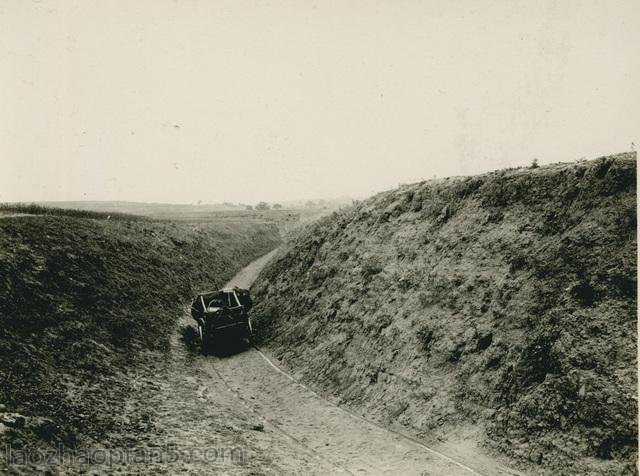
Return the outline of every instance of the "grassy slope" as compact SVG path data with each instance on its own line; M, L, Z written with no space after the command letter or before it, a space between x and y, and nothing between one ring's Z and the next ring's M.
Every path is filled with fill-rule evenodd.
M276 226L261 224L178 224L145 220L80 218L72 216L16 216L0 219L0 398L1 412L17 412L27 417L24 423L20 420L0 435L9 438L15 445L64 443L68 445L103 440L112 434L143 434L152 423L144 412L129 410L123 406L140 387L140 379L147 372L153 372L166 357L169 338L174 329L175 321L197 289L220 287L244 265L274 248L280 240Z
M570 467L575 471L632 471L636 445L636 155L624 154L587 162L494 172L483 176L419 183L381 194L311 225L263 272L255 287L257 326L262 338L301 378L322 391L339 395L343 403L365 411L369 416L428 438L454 434L470 427L478 429L486 446L543 469Z

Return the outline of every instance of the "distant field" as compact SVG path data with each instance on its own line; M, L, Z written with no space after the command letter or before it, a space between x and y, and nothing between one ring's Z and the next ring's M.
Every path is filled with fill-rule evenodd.
M183 214L195 213L204 214L219 211L223 211L236 209L240 212L244 208L231 205L227 206L220 204L194 205L188 204L146 203L139 202L119 201L51 201L49 202L35 202L39 205L49 207L73 209L97 211L98 212L111 212L151 216L166 216L174 218Z
M337 206L330 205L324 208L297 208L273 210L247 210L235 205L225 209L225 205L216 204L207 205L145 203L116 201L67 201L63 202L7 203L0 203L0 218L9 216L34 215L62 216L110 220L139 220L174 221L183 223L232 225L237 224L275 224L283 237L290 234L301 226L333 212Z
M29 204L19 203L0 203L0 217L27 215L38 215L61 216L66 216L78 218L109 219L118 219L137 220L144 219L143 216L125 213L93 211L89 209L49 207L33 203Z
M282 233L286 233L300 225L330 213L334 209L307 209L303 208L272 210L245 210L240 207L230 208L219 204L207 205L145 203L116 201L71 201L67 202L38 202L29 205L19 204L7 204L0 206L0 213L4 212L43 214L60 214L96 218L110 218L142 216L158 220L165 220L208 223L219 221L227 223L240 222L272 223L277 225ZM56 213L57 209L64 209L65 212Z

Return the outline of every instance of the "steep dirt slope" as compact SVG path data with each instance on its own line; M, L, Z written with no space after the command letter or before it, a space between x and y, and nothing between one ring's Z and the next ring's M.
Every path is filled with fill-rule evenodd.
M312 224L265 269L254 286L256 326L262 342L300 378L322 392L339 396L341 403L389 425L400 427L430 441L466 438L479 441L488 450L506 454L535 471L635 472L636 438L636 154L623 154L591 161L529 169L504 170L480 176L419 183L384 193Z
M148 377L160 371L169 351L169 337L173 334L177 319L196 290L220 287L244 265L278 245L280 239L276 226L253 224L177 224L147 220L81 218L64 216L16 216L0 219L0 442L13 444L15 448L63 444L69 446L89 444L111 438L114 445L129 445L153 426L150 410L135 396L149 391L153 384Z

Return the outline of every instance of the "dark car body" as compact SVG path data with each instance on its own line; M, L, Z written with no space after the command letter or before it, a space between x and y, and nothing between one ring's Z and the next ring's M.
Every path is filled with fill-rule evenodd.
M191 315L196 320L198 327L198 332L201 338L203 351L207 352L210 348L214 338L223 334L229 336L236 336L242 338L251 338L252 329L249 315L252 305L252 301L248 290L236 287L215 291L200 293L194 297L191 306Z

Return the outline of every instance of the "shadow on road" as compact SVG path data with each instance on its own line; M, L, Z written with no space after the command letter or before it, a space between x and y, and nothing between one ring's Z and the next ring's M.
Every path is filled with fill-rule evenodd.
M200 352L200 347L199 338L196 330L193 326L185 325L180 328L180 332L181 340L185 345L190 352Z
M210 353L215 356L223 358L232 356L248 350L251 346L247 340L231 336L227 337L221 336L214 341Z

